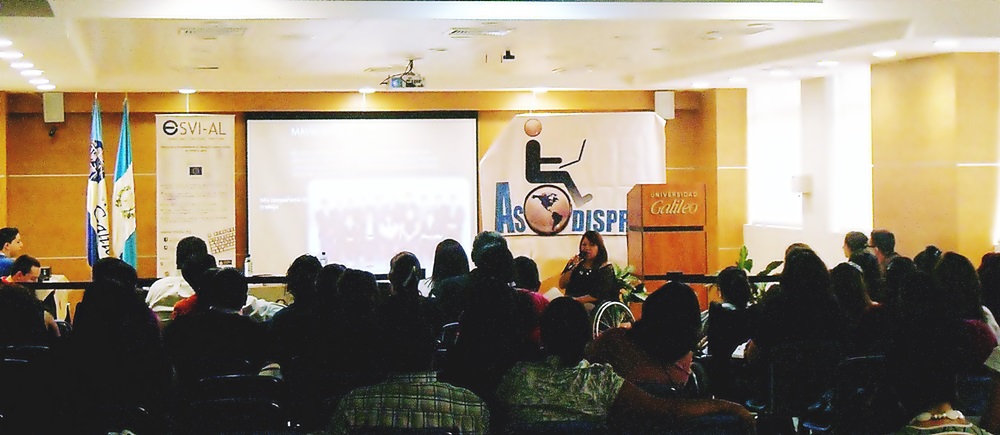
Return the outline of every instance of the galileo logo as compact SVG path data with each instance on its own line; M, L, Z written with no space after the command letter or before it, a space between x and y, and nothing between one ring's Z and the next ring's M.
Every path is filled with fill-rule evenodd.
M172 120L167 120L162 127L163 132L168 135L172 136L176 134L178 130L178 125L176 121Z
M573 211L567 194L557 186L551 185L543 185L535 188L525 197L523 208L524 218L531 230L540 235L547 236L558 234L568 225Z

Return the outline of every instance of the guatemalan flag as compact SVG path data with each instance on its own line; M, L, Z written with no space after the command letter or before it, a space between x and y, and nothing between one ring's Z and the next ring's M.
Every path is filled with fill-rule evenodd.
M136 229L135 192L133 172L131 136L130 132L128 103L126 98L124 104L119 145L117 153L115 174L113 188L112 222L114 229L113 237L114 245L114 251L120 259L135 267L137 259L136 238Z
M95 97L92 112L92 121L90 147L90 171L87 190L87 251L88 261L91 266L100 258L111 256L111 244L108 222L107 194L104 169L101 115L99 103Z

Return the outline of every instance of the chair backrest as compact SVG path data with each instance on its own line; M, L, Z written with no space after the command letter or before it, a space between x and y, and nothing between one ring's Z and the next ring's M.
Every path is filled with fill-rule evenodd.
M989 394L992 390L991 385L993 381L992 375L984 368L980 370L958 374L957 381L957 402L953 404L955 408L961 410L965 415L972 416L982 416L986 408Z
M459 328L459 322L454 322L443 325L438 340L438 348L447 350L456 344L458 338Z
M191 395L192 399L199 400L229 399L238 398L265 398L276 401L280 401L285 397L284 383L276 377L245 374L232 375L213 376L201 379L197 382Z
M187 416L191 428L207 432L272 431L288 429L289 419L283 404L286 394L283 382L279 379L270 376L248 375L223 375L201 379L194 385L189 393Z
M817 401L832 385L836 369L843 359L843 347L840 342L820 341L812 341L778 345L770 351L768 398L767 411L778 415L801 416L809 406Z
M398 428L376 427L361 427L357 428L352 428L347 432L351 435L446 435L459 434L459 431L445 428Z

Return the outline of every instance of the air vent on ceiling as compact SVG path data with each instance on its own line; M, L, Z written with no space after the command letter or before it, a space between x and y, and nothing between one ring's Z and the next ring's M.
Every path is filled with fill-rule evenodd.
M486 28L481 27L477 28L452 28L448 35L450 38L461 39L477 37L501 37L510 33L513 29L501 28Z
M201 27L183 27L179 29L179 34L183 36L188 36L200 38L215 38L233 36L243 36L246 30L245 27L204 26L203 26Z

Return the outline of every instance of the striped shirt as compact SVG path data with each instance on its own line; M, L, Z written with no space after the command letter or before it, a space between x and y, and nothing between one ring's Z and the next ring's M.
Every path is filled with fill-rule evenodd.
M333 416L329 433L343 435L356 428L441 428L449 430L456 434L483 434L487 432L489 414L484 402L469 390L438 381L435 372L393 374L388 381L372 386L356 389L343 398Z

